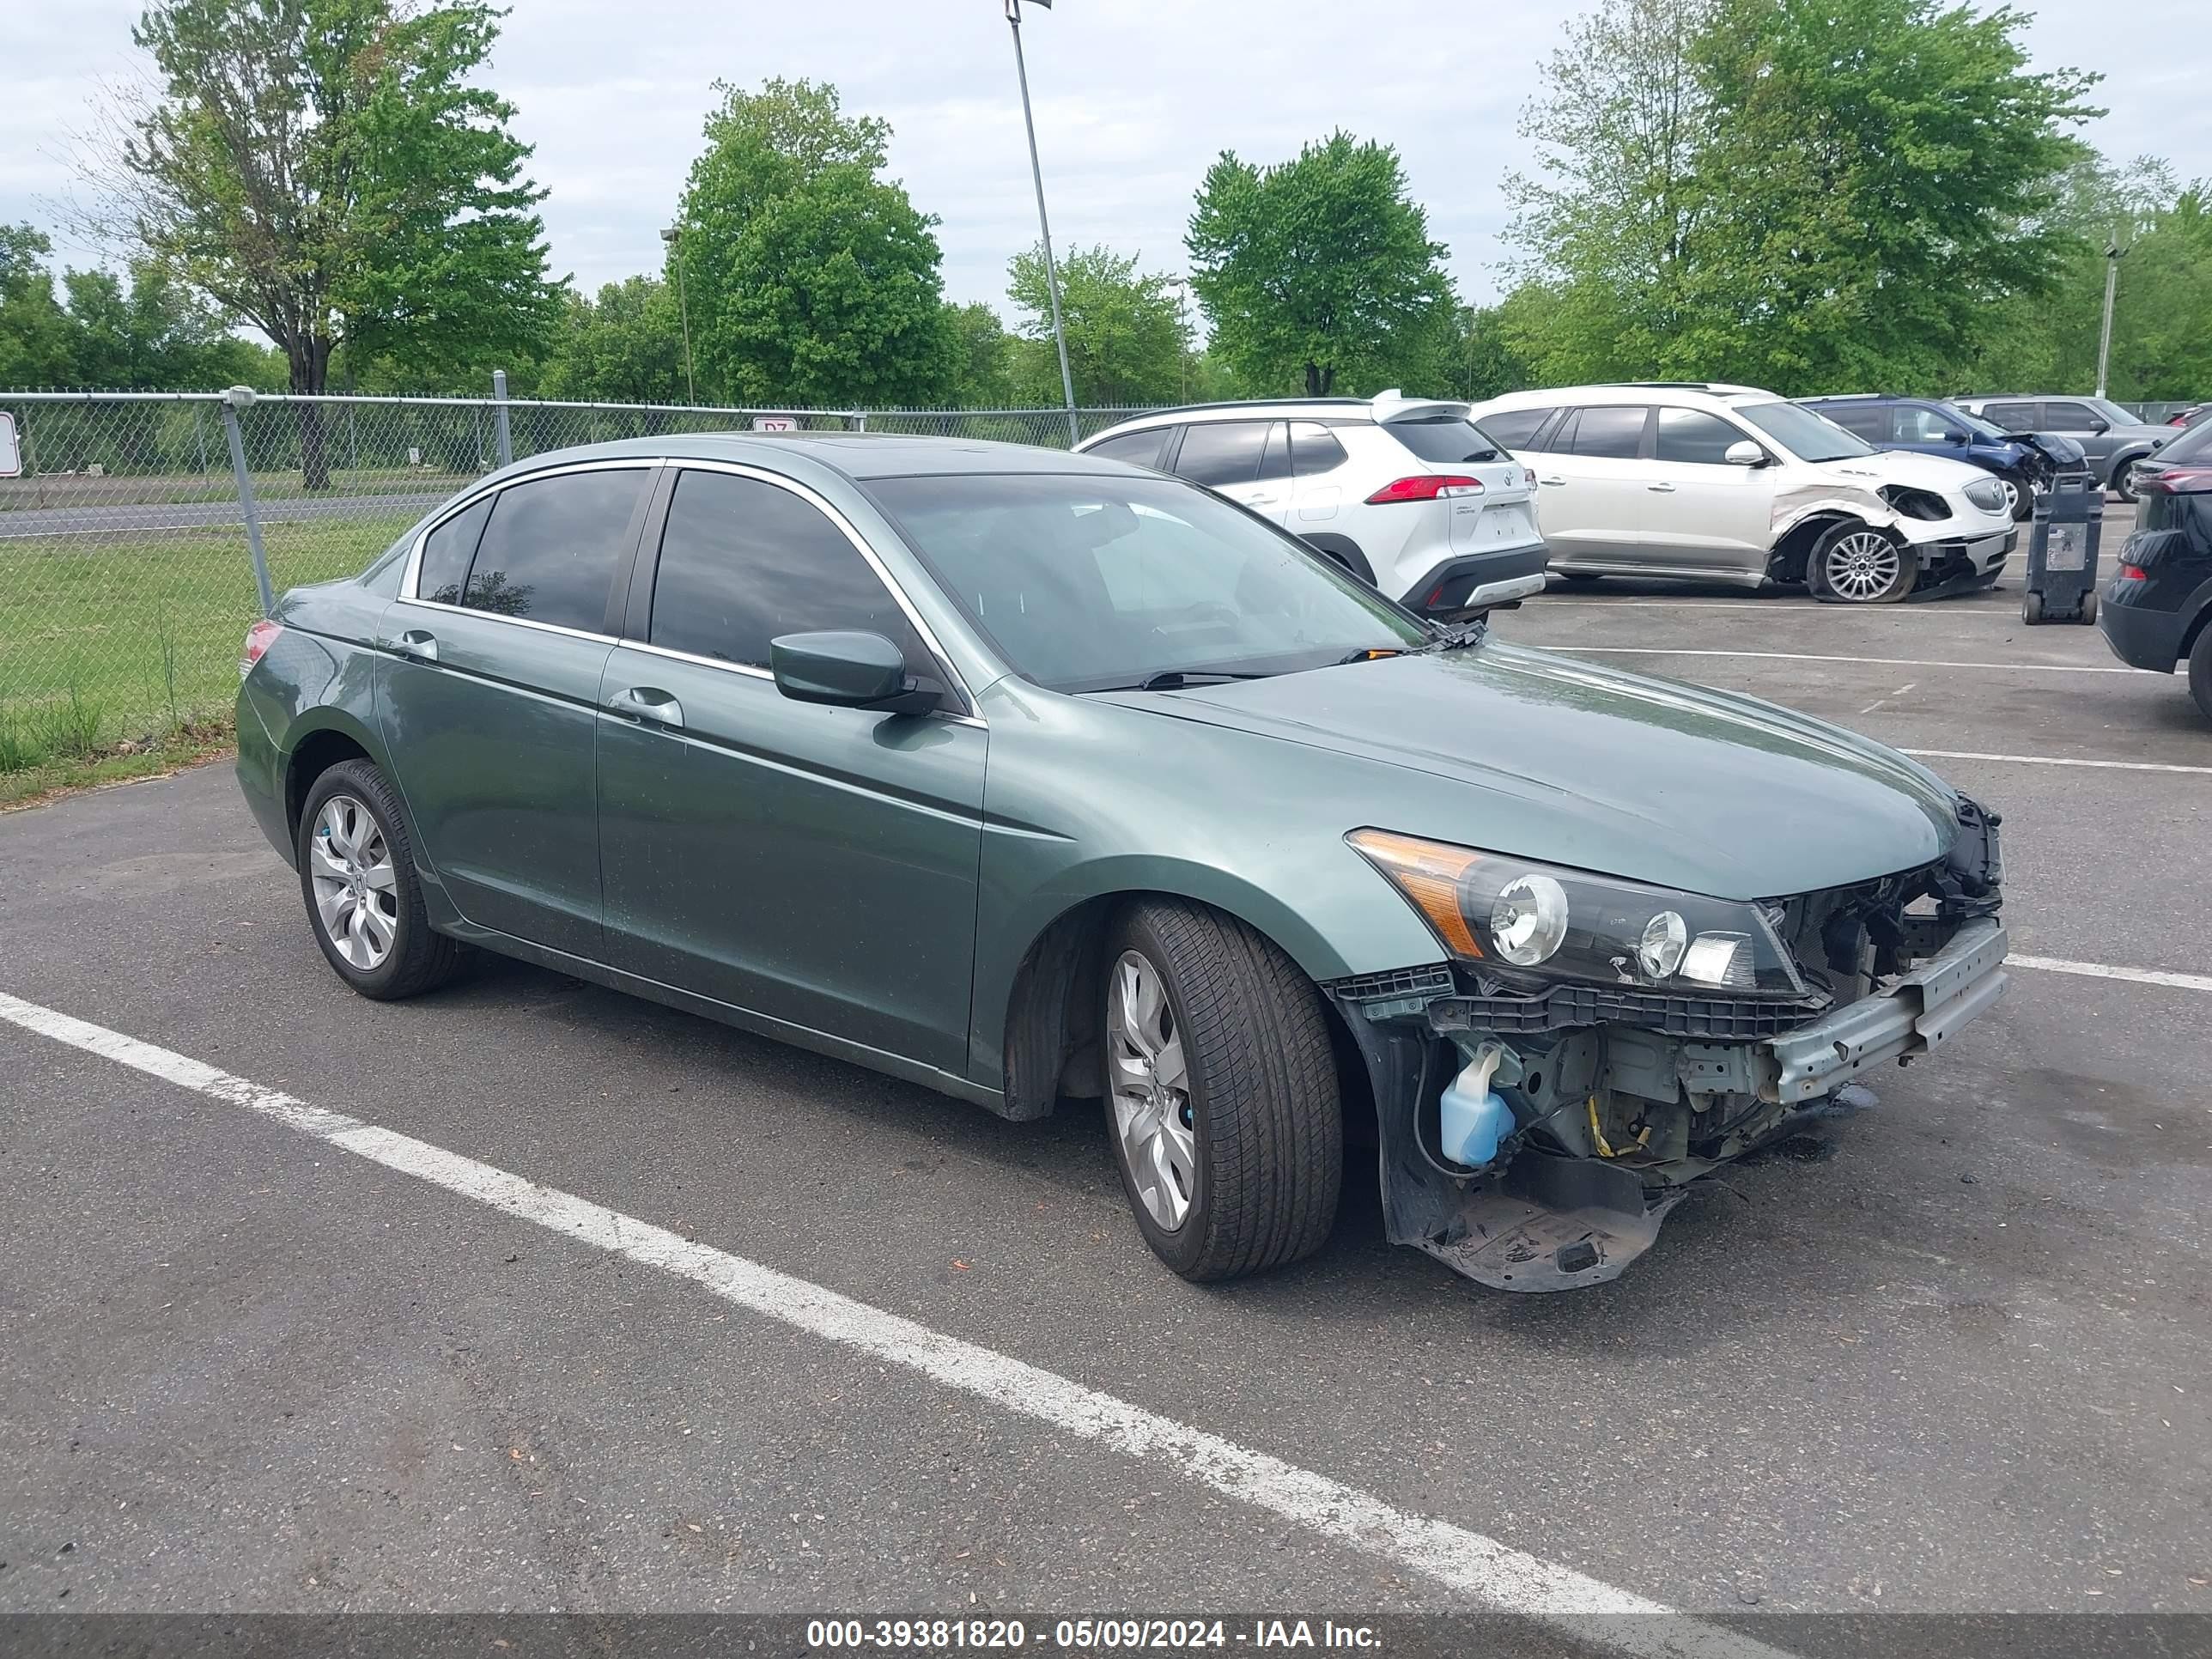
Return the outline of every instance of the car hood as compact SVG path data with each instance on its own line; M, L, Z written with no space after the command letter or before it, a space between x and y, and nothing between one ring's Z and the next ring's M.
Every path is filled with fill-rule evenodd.
M1985 474L1984 470L1966 461L1946 456L1902 451L1883 451L1875 455L1812 464L1820 471L1869 489L1893 484L1936 492L1955 491Z
M1475 647L1172 692L1117 694L1124 707L1380 763L1411 775L1402 790L1340 781L1314 767L1315 787L1349 787L1345 826L1391 829L1721 897L1777 897L1852 883L1928 864L1944 855L1957 831L1957 796L1927 769L1869 739L1761 701L1599 666L1554 652L1490 641Z

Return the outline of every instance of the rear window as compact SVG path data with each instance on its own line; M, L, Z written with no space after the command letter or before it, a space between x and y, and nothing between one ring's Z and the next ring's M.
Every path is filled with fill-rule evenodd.
M1391 421L1382 428L1421 459L1434 464L1456 465L1495 461L1504 459L1503 446L1486 431L1465 416L1434 416Z
M2154 459L2159 463L2201 461L2212 459L2212 417L2197 422L2184 430L2181 434L2167 442L2157 453Z

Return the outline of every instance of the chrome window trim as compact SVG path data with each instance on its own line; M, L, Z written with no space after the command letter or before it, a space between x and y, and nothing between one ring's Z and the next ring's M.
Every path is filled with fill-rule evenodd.
M680 471L693 470L725 473L752 479L788 491L821 512L864 559L935 659L949 687L962 701L961 717L980 725L975 696L933 630L876 551L837 506L810 486L787 475L748 464L713 459L674 457L665 463ZM769 672L750 665L738 665L650 645L650 641L625 639L623 642L678 659L773 678ZM681 488L680 476L671 493L670 507L672 513L675 489ZM659 549L651 550L657 577Z
M494 616L501 614L442 603L417 597L420 562L428 537L453 518L481 501L507 488L538 479L584 471L627 469L647 470L668 465L665 457L605 459L551 465L523 474L480 483L478 486L447 504L415 538L400 583L398 599L441 609L459 610L471 615ZM502 619L574 635L582 632L552 624L531 623L526 618L507 617ZM582 633L581 637L605 638L608 635Z
M611 645L621 642L614 635L488 611L401 594L395 603L456 615L497 621L541 631L593 642Z

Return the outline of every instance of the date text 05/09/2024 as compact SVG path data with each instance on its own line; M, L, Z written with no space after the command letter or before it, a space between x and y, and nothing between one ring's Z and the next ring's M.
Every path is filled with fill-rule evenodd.
M1220 1649L1372 1650L1380 1646L1379 1635L1370 1626L1323 1620L1255 1618L1240 1623L1218 1619L1082 1618L1035 1621L995 1618L809 1620L805 1634L810 1650L905 1650L927 1653L1021 1649L1032 1645L1064 1650L1133 1652Z

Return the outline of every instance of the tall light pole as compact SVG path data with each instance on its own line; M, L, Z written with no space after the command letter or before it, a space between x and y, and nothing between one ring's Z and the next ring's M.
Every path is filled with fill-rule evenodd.
M2106 396L2109 358L2119 261L2128 250L2118 242L2117 230L2113 240L2106 248L2106 270L2095 392L2100 398Z
M696 397L691 343L688 321L688 296L685 280L685 261L682 243L682 226L665 228L660 233L661 240L670 246L675 256L679 291L679 306L684 338L688 401L696 407Z
M1040 222L1054 327L1072 445L1080 441L1061 310L1060 290L1050 237L1021 40L1019 8L1024 0L1005 0L1005 11L1012 34ZM1030 0L1049 9L1053 0Z
M1162 284L1177 295L1178 322L1183 331L1179 348L1182 386L1181 401L1186 404L1189 402L1189 372L1191 354L1189 347L1188 301L1192 292L1188 276L1170 274L1162 278Z

